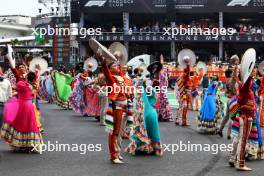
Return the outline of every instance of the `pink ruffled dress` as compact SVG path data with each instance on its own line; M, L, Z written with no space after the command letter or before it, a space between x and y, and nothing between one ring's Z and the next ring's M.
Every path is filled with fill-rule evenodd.
M17 90L18 94L17 98L13 97L6 103L4 109L4 113L3 124L1 130L1 136L5 142L9 143L11 146L18 147L31 147L34 145L38 145L43 144L42 136L37 125L36 116L34 110L34 106L32 102L33 96L32 92L29 85L26 81L19 81L17 84Z

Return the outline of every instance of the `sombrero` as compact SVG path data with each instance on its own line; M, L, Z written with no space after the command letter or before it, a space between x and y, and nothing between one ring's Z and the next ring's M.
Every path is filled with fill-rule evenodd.
M109 50L115 57L122 66L126 65L127 63L128 58L128 54L127 50L125 46L119 42L115 42L110 45Z
M117 60L113 54L109 51L108 50L106 47L101 44L96 40L94 38L90 38L92 39L89 39L89 46L90 46L94 53L98 53L102 54L102 56L106 59L106 63L108 64L112 62L116 62Z
M206 74L207 72L207 66L204 62L200 61L197 63L196 70L197 71L195 72L200 73L201 68L203 70L203 74Z
M29 69L30 71L35 72L36 66L37 65L39 65L40 66L39 75L41 75L46 72L46 71L48 68L48 63L45 59L38 57L37 58L33 58L31 62L30 61Z
M184 49L180 51L178 55L178 62L180 67L184 68L188 67L187 66L185 62L185 60L189 60L189 63L192 68L195 65L196 61L196 56L194 52L192 50L188 49Z
M154 62L147 67L147 70L152 74L154 74L160 72L163 67L163 65L158 61L156 61Z
M96 70L98 67L98 63L96 59L92 57L88 58L86 61L85 59L84 66L84 70L87 71L92 71L92 72L96 71Z
M244 54L242 58L240 69L241 79L243 83L245 83L251 74L254 68L256 60L256 53L255 49L251 48L247 50Z

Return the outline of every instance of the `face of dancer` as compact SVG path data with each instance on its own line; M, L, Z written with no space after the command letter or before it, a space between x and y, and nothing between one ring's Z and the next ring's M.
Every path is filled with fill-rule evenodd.
M113 74L118 75L120 74L119 68L117 64L112 64L110 68L110 70Z
M21 64L23 65L19 65L18 69L22 74L26 74L27 72L25 65Z
M141 66L138 70L138 74L137 74L140 78L143 74L144 70Z
M122 66L122 71L125 73L127 73L128 69L125 65L123 68Z
M89 76L88 71L86 71L84 70L82 74L84 77L88 77Z
M234 64L235 65L239 65L240 63L239 64L239 59L235 59Z
M251 77L256 78L257 74L257 69L256 68L254 69L253 70L251 74Z

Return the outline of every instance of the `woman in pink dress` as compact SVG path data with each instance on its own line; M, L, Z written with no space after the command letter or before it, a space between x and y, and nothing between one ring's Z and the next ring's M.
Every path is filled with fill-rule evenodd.
M4 109L4 113L3 124L1 130L1 135L2 139L10 145L13 150L18 151L16 150L29 151L34 147L32 146L40 146L43 142L42 136L37 125L36 116L34 110L34 106L32 102L33 94L29 84L26 80L21 80L16 84L17 94L17 98L13 98L6 102Z

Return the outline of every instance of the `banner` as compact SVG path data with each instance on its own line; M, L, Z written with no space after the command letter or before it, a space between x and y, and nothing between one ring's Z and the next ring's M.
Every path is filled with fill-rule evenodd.
M264 35L221 35L217 37L208 35L177 35L173 37L165 35L159 34L144 34L140 35L140 34L127 35L110 33L108 34L104 34L100 36L88 36L85 38L79 38L78 41L87 41L92 37L99 41L103 41L110 42L118 41L137 42L168 42L172 41L179 42L217 42L221 41L226 42L264 42Z
M84 12L91 13L119 13L123 12L140 13L157 13L180 12L201 12L205 13L220 12L264 12L264 0L81 0L81 7Z

